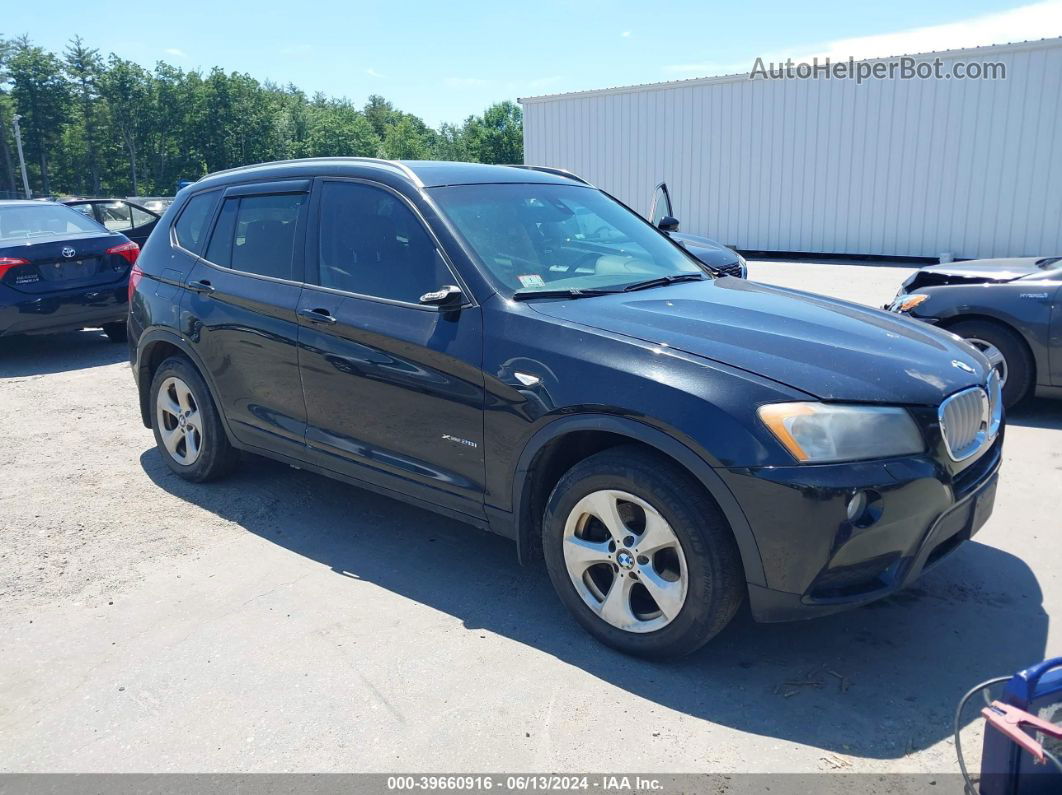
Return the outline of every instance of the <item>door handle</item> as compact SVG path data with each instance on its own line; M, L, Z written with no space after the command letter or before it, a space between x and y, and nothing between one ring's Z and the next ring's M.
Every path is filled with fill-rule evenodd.
M298 315L313 323L330 324L336 323L337 319L332 315L328 309L322 308L302 308L298 310Z
M216 290L209 280L204 280L206 279L187 283L187 288L198 294L211 294Z

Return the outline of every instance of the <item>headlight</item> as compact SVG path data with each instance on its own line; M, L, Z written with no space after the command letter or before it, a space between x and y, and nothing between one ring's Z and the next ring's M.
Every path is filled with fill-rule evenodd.
M748 270L747 262L742 255L738 254L738 258L737 261L740 267L740 278L747 278Z
M908 294L900 292L895 298L890 307L890 311L899 312L907 312L922 304L929 299L929 294Z
M862 460L921 453L926 446L916 424L906 410L898 407L883 407L800 402L762 405L757 411L760 419L789 452L800 462L819 463Z

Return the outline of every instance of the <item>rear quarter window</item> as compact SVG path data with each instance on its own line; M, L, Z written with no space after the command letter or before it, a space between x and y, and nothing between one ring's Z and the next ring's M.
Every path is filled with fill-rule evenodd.
M205 245L209 225L220 193L219 189L198 194L190 198L174 225L174 233L178 244L183 248L195 254L201 254Z

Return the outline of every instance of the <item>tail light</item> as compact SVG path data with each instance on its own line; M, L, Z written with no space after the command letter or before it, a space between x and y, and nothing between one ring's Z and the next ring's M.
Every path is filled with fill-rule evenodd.
M0 280L4 277L9 270L22 265L30 264L29 260L21 258L5 257L0 257Z
M129 276L127 297L129 302L132 302L133 295L143 276L143 270L137 265L133 263ZM135 260L137 252L133 251L133 256ZM134 242L132 245L137 246Z
M139 244L129 240L128 242L114 246L106 250L105 254L112 255L118 255L122 257L131 265L135 263L138 257L140 250Z

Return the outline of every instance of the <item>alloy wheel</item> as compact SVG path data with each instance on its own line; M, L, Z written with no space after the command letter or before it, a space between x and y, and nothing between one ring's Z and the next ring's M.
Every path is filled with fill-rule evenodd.
M201 454L203 443L203 433L202 416L194 396L187 384L178 377L171 376L161 383L156 403L156 420L162 442L170 456L178 463L188 467L194 464Z
M688 589L688 569L679 539L669 524L655 508L637 496L620 490L599 490L586 495L573 508L566 521L562 548L566 567L572 583L585 604L605 622L622 630L638 633L651 632L667 626L681 611Z

